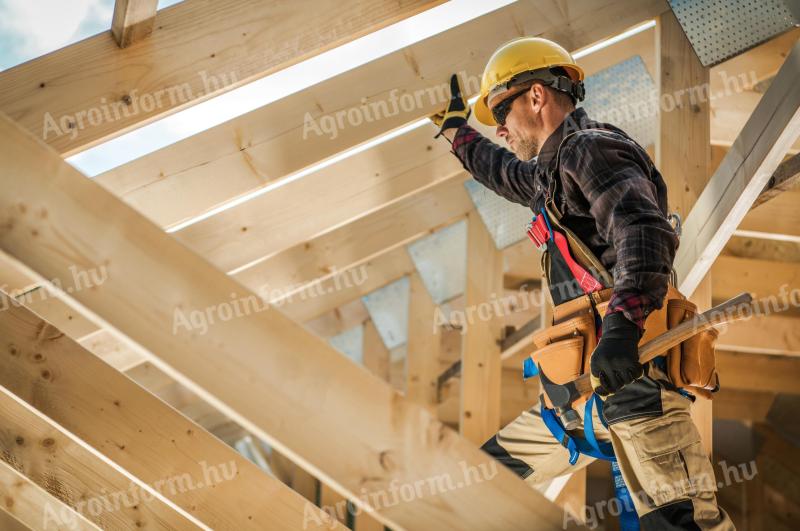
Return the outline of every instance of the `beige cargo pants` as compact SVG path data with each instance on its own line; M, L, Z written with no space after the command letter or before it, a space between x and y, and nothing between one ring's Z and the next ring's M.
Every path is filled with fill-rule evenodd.
M702 446L699 433L690 417L691 400L678 393L659 369L650 363L646 365L647 375L607 399L604 408L604 414L610 429L604 427L595 410L593 424L598 441L611 442L624 479L633 499L642 530L712 530L719 531L735 529L728 515L716 503L717 484L712 466ZM483 445L483 449L534 486L586 466L595 459L582 454L575 465L569 465L569 451L555 439L543 422L538 405L519 416ZM575 409L583 417L584 409L582 404ZM575 434L583 438L583 426Z

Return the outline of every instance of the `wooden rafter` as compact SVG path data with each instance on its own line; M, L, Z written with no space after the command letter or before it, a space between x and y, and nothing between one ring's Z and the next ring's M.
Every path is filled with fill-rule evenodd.
M463 466L493 466L489 457L435 420L425 409L405 400L380 381L278 312L263 311L215 321L202 335L199 330L174 330L175 311L202 311L231 303L231 296L256 297L106 191L83 176L7 118L0 119L0 158L13 180L0 188L0 248L46 279L69 275L69 265L107 266L108 278L97 288L71 292L71 301L102 317L109 326L155 357L163 368L230 417L357 502L376 504L376 517L388 525L406 528L418 525L482 529L563 529L561 512L501 466L491 480L386 507L363 496L388 488L393 479L410 483L434 476L463 474ZM344 415L353 420L344 430L336 420Z
M0 73L0 110L64 155L75 153L126 131L264 76L420 12L441 2L437 0L351 0L329 3L307 0L290 2L251 0L187 0L158 12L158 26L147 40L146 55L139 46L120 49L108 33L92 37Z
M0 367L0 385L25 401L149 485L161 485L179 477L184 489L164 488L161 493L211 528L264 529L297 529L303 525L306 507L302 499L279 482L265 474L236 452L147 392L24 307L12 307L0 313L0 334L15 349ZM189 488L205 484L205 488Z
M176 507L153 495L140 480L134 481L85 448L61 427L3 388L0 388L0 417L4 420L0 447L4 461L12 465L41 487L49 491L100 527L133 530L143 526L165 527L172 529L200 529L196 523L177 511ZM111 501L111 511L103 504L102 496L117 494ZM58 377L48 373L41 377ZM118 493L129 493L124 498ZM93 504L99 504L100 510Z
M616 34L665 10L663 0L602 0L598 3L572 2L563 13L543 6L536 0L523 0L446 31L263 107L99 176L98 181L159 224L169 226L198 215L226 202L367 141L439 110L446 100L446 81L453 72L464 72L472 78L466 87L473 92L486 60L499 43L523 35L538 35L555 38L568 49L574 50ZM336 121L337 113L360 112L363 104L385 106L378 119L350 122L342 117L343 127L329 128L328 119ZM164 200L168 197L187 198L180 204ZM398 99L405 94L403 106ZM327 133L318 128L323 123Z
M19 531L33 529L71 529L77 531L100 531L101 528L89 521L84 516L37 484L5 461L0 461L0 495L3 499L3 503L0 509L0 527L5 531Z
M157 9L158 0L116 0L113 15L111 32L120 48L124 48L136 41L143 39L152 33Z
M682 239L675 262L682 293L691 293L700 282L778 166L790 147L800 135L800 91L795 90L800 83L800 42L794 47L737 139L710 180L685 222Z

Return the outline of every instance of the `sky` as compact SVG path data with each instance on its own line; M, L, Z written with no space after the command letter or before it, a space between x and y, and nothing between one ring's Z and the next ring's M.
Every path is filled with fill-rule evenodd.
M288 95L455 26L509 4L515 0L452 0L446 3L266 77L238 88L104 143L67 159L69 163L91 177ZM114 0L0 0L0 71L110 29ZM179 0L159 0L159 9L175 4Z

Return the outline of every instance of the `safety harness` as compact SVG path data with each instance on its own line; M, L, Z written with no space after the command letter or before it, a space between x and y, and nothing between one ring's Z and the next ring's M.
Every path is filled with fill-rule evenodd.
M544 253L543 260L547 265L545 269L554 306L567 302L564 289L553 289L553 286L566 285L561 283L577 283L583 293L587 295L612 286L611 277L589 249L572 233L565 227L560 227L563 231L552 229L556 222L551 222L551 216L557 219L561 216L553 203L555 188L555 178L550 183L548 198L539 214L532 219L528 227L527 233L532 242ZM611 443L598 441L594 429L593 416L595 408L604 427L608 428L603 412L603 401L594 392L588 399L584 407L583 426L583 437L567 432L555 411L547 407L541 399L541 417L554 438L569 451L569 462L572 466L578 461L580 454L610 462L615 493L620 509L620 526L623 531L639 530L639 523L631 495L622 477ZM523 363L523 380L538 375L538 368L532 358L528 356ZM600 319L596 316L597 336L599 340L601 332ZM577 261L572 251L573 247L577 249L582 259ZM561 147L569 135L563 139L556 156L556 164Z

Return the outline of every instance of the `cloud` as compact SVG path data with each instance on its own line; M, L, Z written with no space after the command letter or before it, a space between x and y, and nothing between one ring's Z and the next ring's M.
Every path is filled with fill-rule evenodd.
M71 43L110 28L113 11L113 0L0 0L0 9L3 15L0 19L0 40L7 54L2 59L2 66L9 67L63 47Z

